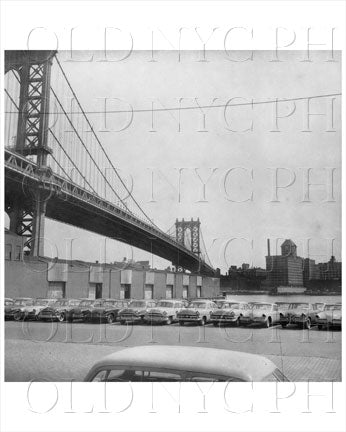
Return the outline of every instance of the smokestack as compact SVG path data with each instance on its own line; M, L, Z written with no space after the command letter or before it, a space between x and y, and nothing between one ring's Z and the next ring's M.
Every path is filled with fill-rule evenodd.
M268 237L267 242L267 246L268 256L270 256L270 240Z

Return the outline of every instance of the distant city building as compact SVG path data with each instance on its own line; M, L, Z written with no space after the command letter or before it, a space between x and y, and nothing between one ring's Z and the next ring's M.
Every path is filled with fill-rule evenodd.
M330 260L326 263L320 263L318 264L319 274L319 278L323 280L341 280L342 267L342 263L336 261L334 256L331 256Z
M292 240L286 239L281 246L281 255L276 255L274 256L270 255L270 251L269 240L268 243L268 254L266 257L266 263L267 279L266 284L273 287L284 286L294 286L296 287L303 286L303 274L304 262L303 258L297 256L297 246Z

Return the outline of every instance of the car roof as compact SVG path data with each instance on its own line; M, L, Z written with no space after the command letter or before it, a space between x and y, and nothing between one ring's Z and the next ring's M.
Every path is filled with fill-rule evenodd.
M200 347L158 345L156 346L138 346L124 349L116 352L105 357L96 363L88 374L89 377L98 369L115 366L134 367L145 367L195 372L230 377L246 381L260 381L271 373L276 369L276 365L268 359L259 355L221 349Z

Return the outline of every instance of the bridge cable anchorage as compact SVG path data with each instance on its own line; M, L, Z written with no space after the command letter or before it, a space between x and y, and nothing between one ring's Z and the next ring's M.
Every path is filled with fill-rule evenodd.
M120 176L117 171L107 153L106 153L104 148L96 133L95 132L93 127L85 113L80 103L78 98L71 85L56 55L55 54L55 58L60 69L77 103L83 114L83 115L87 122L91 130L99 145L116 175L120 181L126 191L139 210L144 216L150 224L157 228L160 232L160 229L151 219L144 211L133 196ZM122 203L129 212L132 213L114 190L110 184L111 188ZM104 174L101 172L102 176ZM105 179L107 177L103 176ZM108 185L110 183L107 181Z

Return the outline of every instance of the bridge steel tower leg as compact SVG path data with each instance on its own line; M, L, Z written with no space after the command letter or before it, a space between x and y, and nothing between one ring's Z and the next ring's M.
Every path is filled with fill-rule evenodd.
M180 222L177 218L175 223L176 233L176 241L186 246L190 246L192 252L196 254L199 258L201 253L200 244L200 221L198 217L196 221L191 218L191 220L184 221L184 217ZM186 231L189 230L191 234L191 245L186 245ZM179 262L178 262L176 264L179 269Z
M18 73L20 78L20 87L19 110L15 151L25 157L29 156L35 159L39 169L43 174L47 169L47 158L51 151L47 146L49 111L50 79L52 59L55 55L55 51L7 51L5 58L5 70L15 69ZM28 237L26 245L30 250L30 255L35 256L44 255L44 233L47 193L39 187L31 192L31 203L29 207L15 198L9 211L10 221L10 229L20 235Z

